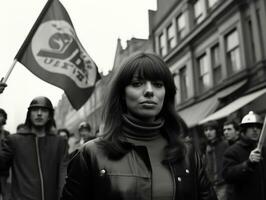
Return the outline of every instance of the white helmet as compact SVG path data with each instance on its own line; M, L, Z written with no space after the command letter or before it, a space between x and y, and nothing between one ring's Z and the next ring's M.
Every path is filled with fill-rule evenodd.
M84 129L88 129L86 130L91 131L91 127L89 123L85 122L81 122L78 129L79 131L84 128Z
M242 126L250 124L256 124L263 125L263 122L260 116L252 111L249 112L249 113L242 118L241 123L240 125Z

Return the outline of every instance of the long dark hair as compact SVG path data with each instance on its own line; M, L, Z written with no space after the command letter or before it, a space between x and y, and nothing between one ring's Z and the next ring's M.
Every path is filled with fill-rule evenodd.
M216 139L221 140L223 136L223 133L221 128L218 122L216 121L212 121L214 120L210 121L209 121L204 124L203 123L203 128L204 130L208 128L211 128L215 130L216 132Z
M103 111L104 127L103 140L108 153L118 157L122 156L128 151L121 142L122 137L122 115L126 112L125 93L125 87L130 84L133 76L136 72L142 78L150 80L159 80L163 81L166 93L165 92L164 104L160 113L159 114L160 117L164 118L165 122L162 133L168 140L169 144L166 151L165 159L170 160L175 160L183 157L185 148L181 139L187 132L187 127L185 123L175 111L175 99L176 89L172 75L165 63L158 55L150 53L138 53L128 58L115 73L112 79Z

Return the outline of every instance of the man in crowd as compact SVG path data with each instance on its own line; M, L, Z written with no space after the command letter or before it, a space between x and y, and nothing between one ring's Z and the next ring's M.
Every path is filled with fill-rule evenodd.
M212 183L217 194L218 200L225 200L226 198L226 185L224 180L222 176L222 161L223 155L228 146L228 144L224 139L223 140L222 133L217 122L215 121L210 121L203 125L204 131L204 133L207 139L207 142L205 155L206 171L209 178Z
M223 125L223 130L225 139L227 140L229 145L231 145L235 143L239 138L239 130L238 123L236 121L232 120L227 120Z
M92 133L90 124L86 122L81 122L79 126L78 131L74 136L69 138L69 153L71 156L69 157L72 157L77 151L81 146L81 145L90 140L95 138L95 137Z
M7 200L10 193L10 185L7 181L9 174L9 170L7 169L8 170L0 171L0 198L1 200L1 195L3 200ZM4 129L4 125L6 124L7 118L7 114L4 109L0 108L0 146L6 138L10 133Z
M239 140L239 127L238 123L234 120L228 120L224 122L223 126L224 136L230 146L234 144L235 142ZM226 192L227 197L228 197L232 196L233 192L233 187L229 184L227 184Z
M261 151L256 148L260 136L263 123L259 115L251 111L247 115L243 117L240 126L240 133L241 133L239 141L238 141L227 149L224 155L223 168L223 175L225 179L230 185L232 188L233 193L229 196L228 195L228 200L266 200L266 167L266 159L265 150Z
M9 135L3 144L2 148L0 150L0 171L6 170L10 167L12 167L12 175L11 200L57 200L59 199L64 182L66 173L67 159L67 147L68 147L66 139L53 132L55 124L54 117L54 110L51 101L46 97L36 97L31 102L28 108L25 124L27 130L20 133Z
M57 134L61 136L66 138L68 141L71 135L68 129L64 128L62 128L57 130Z
M81 138L81 142L84 143L95 138L95 137L92 132L90 124L86 122L82 122L79 126L79 127L78 131Z

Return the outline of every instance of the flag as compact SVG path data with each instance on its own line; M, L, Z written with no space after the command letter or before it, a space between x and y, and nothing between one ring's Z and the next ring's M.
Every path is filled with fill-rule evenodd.
M100 78L96 64L94 62L82 46L77 36L70 18L66 10L58 0L48 0L46 4L18 52L15 59L24 65L29 70L38 77L45 81L62 89L63 89L73 108L77 110L84 105L91 95L94 90L96 83Z

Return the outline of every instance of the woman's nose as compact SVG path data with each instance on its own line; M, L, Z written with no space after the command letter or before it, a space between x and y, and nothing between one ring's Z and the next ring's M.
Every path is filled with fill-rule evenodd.
M154 94L152 85L150 81L147 81L145 85L145 87L144 96L148 97L152 97Z

